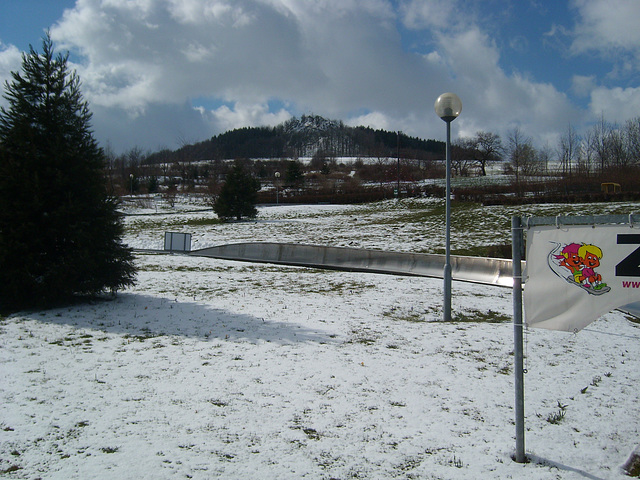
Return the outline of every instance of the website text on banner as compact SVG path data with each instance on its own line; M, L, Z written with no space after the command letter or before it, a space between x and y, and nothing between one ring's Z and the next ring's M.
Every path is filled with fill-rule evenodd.
M609 311L640 300L640 228L633 228L628 225L574 226L543 226L530 228L527 232L527 246L524 299L525 322L527 326L574 332L578 331Z

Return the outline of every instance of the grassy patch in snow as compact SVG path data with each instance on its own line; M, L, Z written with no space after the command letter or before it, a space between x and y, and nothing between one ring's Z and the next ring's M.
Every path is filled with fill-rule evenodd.
M328 293L341 295L344 294L354 294L363 290L376 288L376 285L364 283L364 282L351 281L347 282L334 282L325 284L321 284L318 282L311 282L301 285L296 283L296 286L300 286L303 291L307 293L324 294Z
M104 447L100 449L103 453L110 454L115 453L119 451L119 447Z
M482 323L497 323L508 322L512 320L512 317L490 309L485 312L475 309L453 312L452 322L458 322L463 323L467 322Z
M563 405L560 401L557 402L558 410L551 413L547 416L545 420L550 424L555 425L560 424L564 420L566 413L567 405ZM541 415L539 414L536 416L541 417Z
M206 264L202 265L169 265L145 264L143 265L138 265L138 270L142 272L163 272L167 273L174 272L195 272L199 273L208 272L219 272L226 269L220 267Z
M185 221L180 223L180 225L187 226L202 226L219 225L225 223L217 217L202 217L200 218L190 218Z
M432 201L403 200L396 202L379 202L372 204L358 212L348 212L352 215L358 216L358 220L367 225L405 225L419 223L421 224L439 222L445 216L445 206L443 201Z
M632 323L639 324L640 326L640 318L635 317L630 315L626 315L625 317L628 321Z
M440 308L434 308L427 310L421 310L410 307L406 308L393 305L390 309L383 312L384 316L396 321L404 321L414 323L418 323L427 322L435 320L441 320L442 312ZM493 310L483 311L475 309L460 311L453 311L451 323L497 323L510 322L513 317Z
M383 316L395 321L401 321L413 323L421 323L429 321L432 316L438 316L438 309L426 310L420 310L416 308L399 306L394 305L387 310L383 312Z
M143 232L158 231L164 231L180 229L184 227L197 227L216 226L224 223L212 212L210 216L191 217L191 216L177 214L162 216L156 216L154 215L131 218L126 222L126 229L128 234L134 234Z

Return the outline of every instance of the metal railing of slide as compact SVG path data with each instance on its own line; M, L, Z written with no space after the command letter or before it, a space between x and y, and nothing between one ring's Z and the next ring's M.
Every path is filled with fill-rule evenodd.
M217 246L191 251L189 255L233 260L290 265L342 270L442 278L444 263L444 255L395 252L356 248L323 246L287 243L264 243L240 243ZM452 278L455 280L509 287L513 286L511 260L477 257L451 256Z
M258 242L230 244L205 248L184 253L195 256L241 261L299 266L350 271L443 278L445 255L395 252L343 247L335 247L299 244ZM451 255L452 280L513 288L513 271L511 259L459 256ZM640 318L640 301L618 308L624 312ZM527 262L522 261L522 272Z

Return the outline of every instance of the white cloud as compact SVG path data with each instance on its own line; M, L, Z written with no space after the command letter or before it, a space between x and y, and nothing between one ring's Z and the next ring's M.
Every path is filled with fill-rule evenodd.
M591 93L591 99L590 108L595 118L599 118L602 116L609 121L623 123L627 120L640 116L640 87L634 88L622 88L618 87L612 88L597 87Z
M467 1L402 0L398 3L383 0L79 0L51 30L56 45L70 50L92 109L96 134L101 141L109 140L116 150L137 145L147 148L174 147L178 139L201 140L231 128L253 125L275 125L295 114L310 113L391 130L400 130L412 136L443 139L445 128L432 109L438 94L453 90L463 99L463 114L453 125L455 135L471 135L480 129L503 134L516 123L537 139L575 119L577 112L565 95L549 84L537 82L523 74L508 75L502 70L500 44L475 22ZM429 37L429 53L422 54L404 51L398 21L417 35ZM212 109L197 103L197 98L221 100L225 105ZM15 52L0 51L0 69L4 58L15 57Z
M249 126L274 126L284 122L290 118L291 114L284 109L281 109L274 113L270 112L268 104L246 104L237 103L231 108L225 105L213 110L207 111L202 108L197 109L218 131L224 131Z
M463 78L475 79L478 84L482 85L493 77L502 75L502 71L498 65L500 54L496 45L489 36L476 27L460 33L440 35L440 44L447 54L446 56L449 60L449 65L456 75L463 75Z
M459 136L472 136L479 130L492 131L504 136L513 126L519 126L539 144L543 144L548 137L547 133L550 129L560 131L568 121L576 121L580 114L566 96L551 84L536 82L521 74L507 75L499 65L500 53L494 41L486 34L476 27L464 32L440 39L445 52L443 56L448 59L448 65L454 79L451 83L453 91L459 95L463 103L462 115L453 123Z
M0 42L0 84L3 88L6 81L11 81L11 72L20 70L21 62L21 53L18 48L12 45L6 46ZM0 96L0 106L6 106L6 102L3 96Z
M234 27L243 27L251 24L255 20L255 16L250 10L248 11L236 2L221 0L167 0L169 5L168 9L172 17L180 23L187 25L204 25L211 24L212 22L220 24L230 24Z
M16 70L16 67L19 67L21 63L21 53L18 48L12 45L5 45L0 42L0 74L6 75L8 72Z
M582 96L586 96L590 95L590 92L594 89L596 85L595 76L591 75L590 76L574 75L572 79L572 89L577 95Z
M613 3L609 0L573 0L574 7L578 9L581 18L576 27L573 48L580 52L593 49L595 50L615 48L631 49L635 50L640 48L640 29L638 29L638 22L640 15L640 3L636 0L617 0Z
M573 5L577 10L580 18L575 27L574 38L571 48L574 53L579 54L591 52L598 52L610 61L623 60L625 55L631 55L634 70L640 69L640 30L638 26L640 19L640 2L636 0L617 0L613 3L609 0L573 0Z
M197 63L206 61L214 56L215 49L210 49L199 43L195 42L196 43L190 43L182 52L185 56L189 62Z
M371 112L353 117L347 120L345 123L352 126L367 126L376 129L392 130L396 124L390 120L384 113L378 111L374 112Z
M399 8L404 25L408 28L413 29L437 28L441 29L450 26L456 14L459 10L457 2L453 0L444 2L437 0L406 0L400 2Z
M79 69L93 101L102 105L122 106L127 103L137 108L139 104L153 101L181 103L187 97L195 97L214 93L232 95L255 94L259 87L267 91L261 97L284 93L296 69L305 67L298 45L299 39L294 25L257 3L246 2L252 7L249 12L236 8L218 8L221 2L143 2L135 15L129 16L133 7L127 2L112 1L104 6L97 0L82 0L52 31L52 37L64 47L81 51L85 60ZM254 27L242 20L253 15L261 17L260 25ZM104 83L116 90L104 94Z
M241 118L253 119L268 99L275 98L294 105L298 111L310 111L329 116L340 117L365 105L375 108L399 111L414 103L422 88L415 80L425 75L425 63L401 50L393 19L393 11L388 1L333 1L305 2L286 0L248 0L241 2L178 0L117 1L79 0L74 9L66 12L63 18L51 31L56 44L78 53L81 60L77 66L85 87L86 96L94 106L125 109L131 118L148 113L148 106L155 104L181 104L190 98L213 97L243 106L234 112L218 111L229 118L219 125L237 125ZM96 114L94 118L98 129L101 116ZM282 112L276 112L276 118L283 118Z

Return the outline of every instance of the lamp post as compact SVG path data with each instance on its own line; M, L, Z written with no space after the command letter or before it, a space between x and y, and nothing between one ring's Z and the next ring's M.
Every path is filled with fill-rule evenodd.
M462 109L462 103L459 97L453 93L444 93L438 97L434 105L436 114L446 123L446 222L445 245L444 286L444 304L443 309L444 321L451 321L451 291L452 273L450 259L450 234L451 212L450 198L451 154L450 123L458 117Z
M400 155L399 151L400 141L400 137L401 131L398 131L397 134L397 193L398 191L397 197L400 198Z
M275 177L276 181L275 180L276 186L276 204L279 204L279 184L280 172L276 171L275 173Z
M132 174L130 174L130 188L131 194L133 197L133 183L134 175Z

